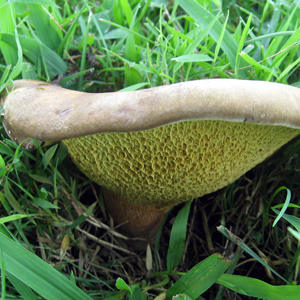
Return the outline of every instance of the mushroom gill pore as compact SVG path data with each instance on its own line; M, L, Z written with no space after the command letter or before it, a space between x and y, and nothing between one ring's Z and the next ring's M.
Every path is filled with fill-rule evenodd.
M132 236L149 237L155 233L165 213L173 206L193 198L200 197L224 187L264 160L300 133L300 89L286 85L266 82L226 79L213 79L188 82L138 91L92 94L70 91L51 84L29 81L16 83L14 91L3 97L4 107L4 125L14 140L20 141L27 137L36 138L43 141L63 139L74 162L84 174L103 187L106 206L117 224L122 224L121 229L127 234Z

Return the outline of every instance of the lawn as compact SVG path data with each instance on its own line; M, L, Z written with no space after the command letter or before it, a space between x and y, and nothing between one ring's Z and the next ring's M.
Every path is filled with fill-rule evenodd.
M36 150L28 151L11 141L1 124L0 163L0 239L1 299L157 299L284 299L299 300L300 289L297 285L299 278L300 231L299 206L300 143L296 138L262 163L225 188L176 207L167 214L158 232L155 243L141 249L133 249L136 241L120 234L104 207L101 188L83 175L73 163L64 144L60 142L41 145L33 139ZM205 78L227 78L269 81L291 85L300 88L300 1L180 0L176 1L154 0L104 0L100 1L0 0L0 93L4 94L15 79L34 79L57 83L67 89L96 93L147 88Z

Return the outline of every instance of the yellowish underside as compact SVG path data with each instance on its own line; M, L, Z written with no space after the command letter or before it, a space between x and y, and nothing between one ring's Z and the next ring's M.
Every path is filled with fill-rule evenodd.
M74 162L81 170L85 174L98 184L122 196L124 200L136 204L146 203L153 207L159 208L168 207L188 200L192 197L199 197L217 190L229 184L269 156L279 148L300 133L300 130L279 126L257 125L246 123L240 123L220 121L190 121L177 123L146 131L131 133L109 133L93 135L64 141Z

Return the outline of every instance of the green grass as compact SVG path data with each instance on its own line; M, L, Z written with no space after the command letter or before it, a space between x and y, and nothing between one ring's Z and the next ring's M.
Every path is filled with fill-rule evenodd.
M299 218L299 142L295 141L279 154L250 172L223 190L173 210L165 219L153 249L135 253L123 243L127 239L119 234L103 208L100 188L84 177L71 162L63 143L42 147L36 143L37 150L29 153L8 139L5 131L1 127L0 160L0 243L1 299L154 299L159 295L164 299L180 299L174 295L185 293L185 299L227 299L230 293L265 299L298 299L298 286L292 284L298 280L300 223ZM0 92L5 90L12 80L23 78L50 81L55 80L67 88L92 92L99 92L145 88L195 79L221 77L273 81L300 87L300 12L299 1L287 1L181 0L173 2L161 0L149 1L118 0L92 1L0 1ZM288 196L283 191L275 193L282 185ZM231 260L216 255L218 251ZM280 218L273 227L278 213Z

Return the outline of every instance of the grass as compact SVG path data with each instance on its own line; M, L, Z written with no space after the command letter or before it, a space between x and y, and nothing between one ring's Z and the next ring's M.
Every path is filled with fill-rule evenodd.
M299 141L295 141L276 155L223 190L174 209L165 219L154 248L136 253L126 246L124 237L117 232L103 207L100 188L84 177L71 162L63 144L40 146L33 152L25 151L8 139L5 131L1 127L0 160L0 232L1 299L122 299L156 299L179 299L178 293L186 293L185 299L229 299L234 296L238 299L298 299L298 286L292 284L298 280L299 244ZM8 1L0 0L0 92L15 79L22 78L57 81L66 88L94 92L144 88L188 80L218 77L273 81L300 87L300 46L299 1L209 1L181 0L171 3L162 0L150 1L117 0L93 1ZM272 226L281 209L281 219ZM217 251L232 261L217 256ZM279 193L275 193L279 187L284 187Z

